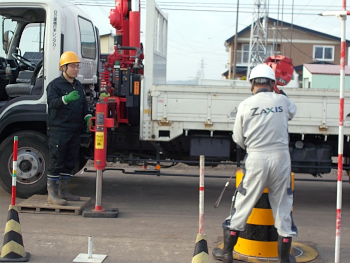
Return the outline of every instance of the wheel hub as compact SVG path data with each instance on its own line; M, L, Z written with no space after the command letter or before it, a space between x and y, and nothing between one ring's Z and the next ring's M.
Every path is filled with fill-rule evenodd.
M22 149L24 148L18 150L17 165L17 181L24 183L30 184L34 183L40 179L44 172L45 166L44 159L39 152L34 149L30 148L28 148ZM9 166L13 169L13 163ZM12 160L12 155L10 159Z

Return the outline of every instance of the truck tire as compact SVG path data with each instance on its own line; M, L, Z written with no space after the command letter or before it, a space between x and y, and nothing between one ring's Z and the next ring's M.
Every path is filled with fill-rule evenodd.
M46 179L49 162L49 157L48 140L47 136L41 133L32 131L20 131L22 132L15 133L7 137L0 145L0 183L1 187L8 192L11 193L13 165L13 144L14 136L18 136L17 178L16 187L18 197L27 198L35 194L45 194L47 190L46 185Z

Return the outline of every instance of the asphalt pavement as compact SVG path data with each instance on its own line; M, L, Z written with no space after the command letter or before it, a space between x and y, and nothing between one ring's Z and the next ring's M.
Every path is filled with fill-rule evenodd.
M30 262L41 263L59 263L72 262L79 254L88 252L88 237L93 236L93 254L107 255L104 263L169 262L184 263L192 260L198 228L199 186L199 168L190 169L164 169L161 176L138 174L124 174L119 171L106 171L103 175L103 185L102 206L107 209L116 208L120 209L119 218L87 218L80 215L73 215L36 213L19 213L25 251L31 253ZM319 262L329 263L334 262L335 246L336 199L337 192L336 170L332 174L316 179L309 175L296 175L295 187L294 218L300 234L292 241L299 242L312 242L319 255ZM213 207L231 173L230 169L220 170L206 169L204 231L207 237L210 260L214 263L211 252L216 245L217 238L222 235L221 223L229 213L231 198L235 188L235 179L228 187L218 208ZM350 262L350 211L349 207L350 197L350 185L344 172L340 262ZM71 180L70 189L72 193L92 198L91 210L95 203L95 173L79 173ZM0 188L0 228L4 229L7 219L7 211L12 197ZM17 204L24 200L17 198ZM0 240L1 247L4 240Z

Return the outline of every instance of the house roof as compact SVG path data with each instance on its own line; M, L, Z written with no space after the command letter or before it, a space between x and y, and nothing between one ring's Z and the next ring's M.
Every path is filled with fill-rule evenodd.
M310 73L315 74L337 75L341 74L340 73L340 67L339 65L335 65L331 63L323 61L316 61L318 62L314 62L307 64L305 64L294 67L295 71L302 70L304 66L307 68ZM236 69L236 73L239 74L246 74L247 72L247 67L245 66L238 66ZM346 66L345 74L350 76L350 66ZM221 74L226 77L228 76L228 70ZM231 72L233 72L233 67L231 67Z
M238 66L237 68L236 66L236 74L246 74L247 72L247 67L243 66L242 68L242 66ZM222 73L222 77L223 76L227 77L229 72L228 69L226 72ZM231 67L231 72L233 72L233 67Z
M100 37L105 36L112 36L112 37L116 35L112 33L106 33L104 34L100 34Z
M304 67L312 74L332 75L340 75L340 65L335 65L317 64L304 64ZM350 66L345 66L345 75L350 75Z
M324 61L313 61L315 62L305 63L294 67L295 70L298 71L303 70L304 64L322 64L333 65L335 64L330 62Z
M340 37L336 37L332 35L327 34L317 31L311 29L296 25L297 24L291 24L287 22L268 17L268 19L269 21L274 23L275 22L279 24L282 24L283 22L283 26L289 27L293 27L293 29L301 30L302 31L317 35L334 40L341 41L341 39ZM245 28L237 33L238 37L244 33L248 31L250 31L251 25L250 25ZM227 39L224 44L226 46L231 42L234 40L235 35L233 35L233 36ZM350 44L350 40L346 40L346 44Z

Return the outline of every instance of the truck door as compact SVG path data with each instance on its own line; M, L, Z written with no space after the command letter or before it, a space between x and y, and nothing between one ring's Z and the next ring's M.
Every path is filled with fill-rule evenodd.
M42 68L41 62L44 54L43 49L45 41L45 28L46 12L44 8L23 7L18 5L11 6L2 2L0 6L0 14L4 20L1 34L0 34L2 46L0 50L0 89L1 93L0 104L0 164L3 168L0 172L0 185L7 191L11 191L12 159L12 151L13 137L18 135L18 152L17 179L17 197L28 197L34 194L46 193L46 176L49 159L49 153L47 145L46 126L46 100L43 94L43 84L35 95L33 91L39 77L42 77Z

